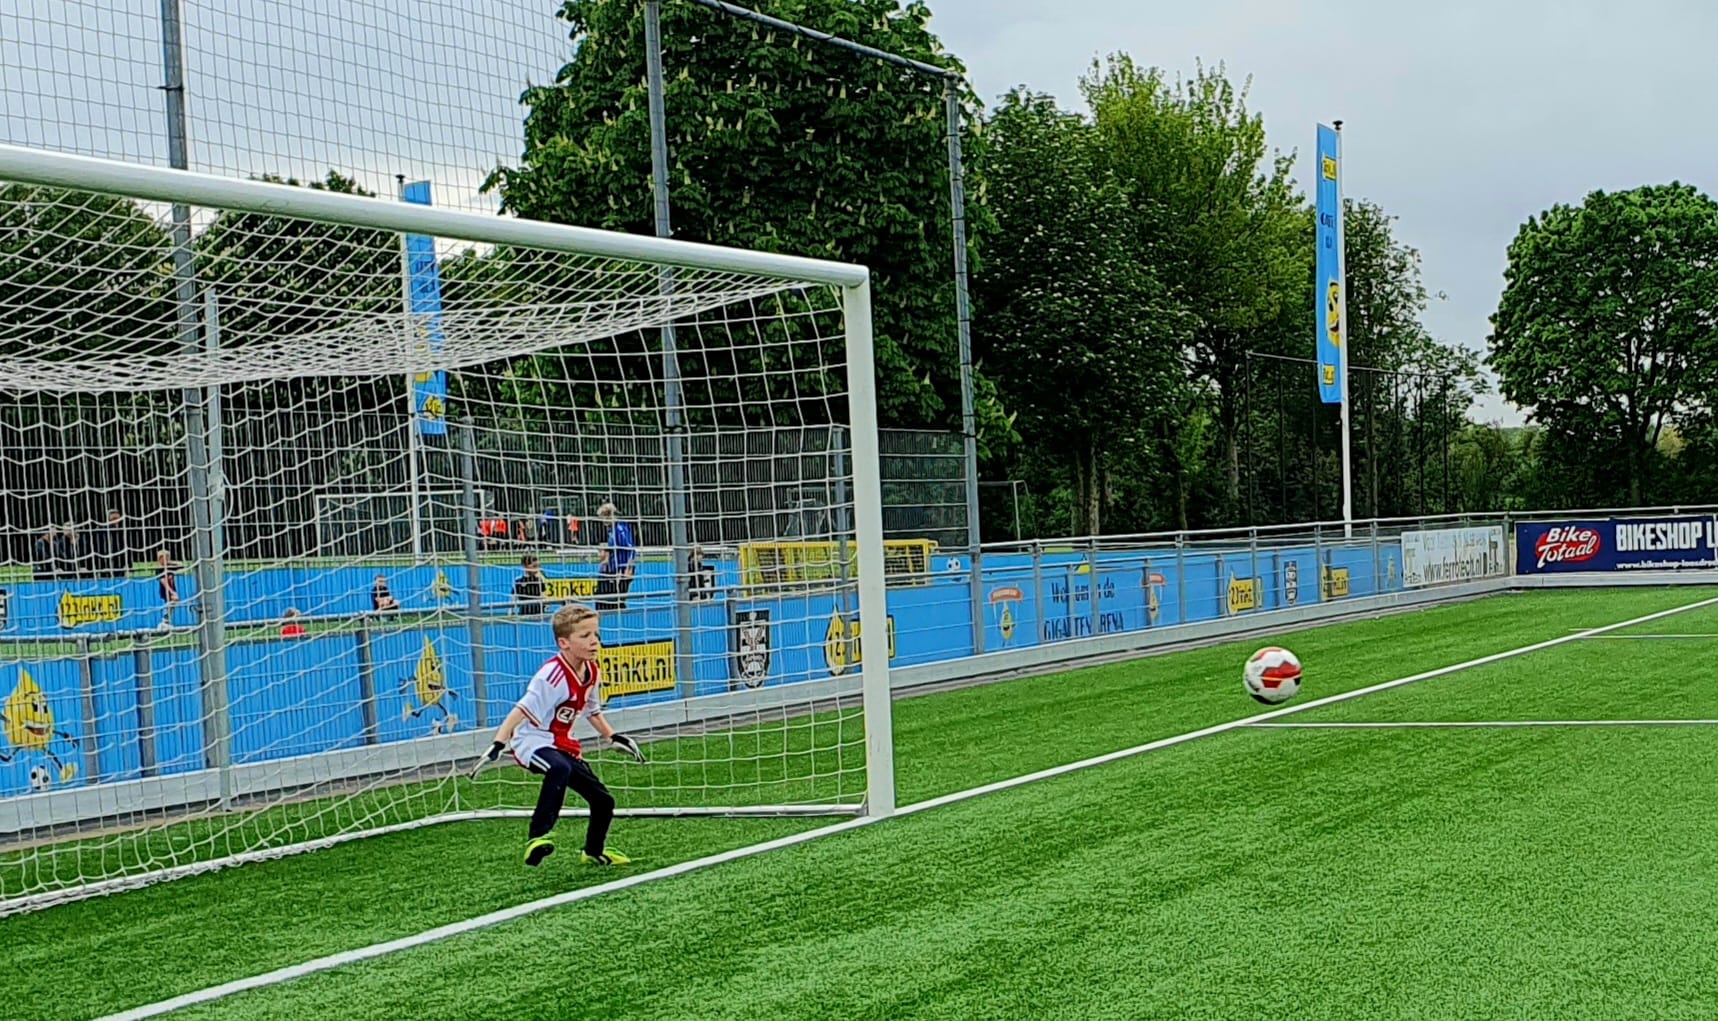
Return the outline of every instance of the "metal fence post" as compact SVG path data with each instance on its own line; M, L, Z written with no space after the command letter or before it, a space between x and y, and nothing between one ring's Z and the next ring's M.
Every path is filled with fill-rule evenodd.
M1185 623L1187 619L1186 588L1185 532L1177 532L1176 537L1176 559L1178 623Z
M1326 587L1325 582L1327 567L1326 556L1321 526L1315 525L1314 531L1316 578L1318 602L1326 602Z
M1097 557L1097 537L1090 537L1087 554L1088 576L1088 593L1089 603L1088 612L1090 633L1093 637L1100 634L1099 591L1099 571ZM1073 586L1070 584L1070 599L1073 599Z
M1261 604L1254 609L1262 609L1263 593L1262 581L1258 568L1258 537L1256 527L1249 529L1250 581L1257 586L1255 591L1256 599Z
M1503 558L1504 563L1500 565L1506 576L1512 576L1517 572L1516 557L1516 549L1517 545L1513 531L1514 524L1509 513L1505 512L1502 516L1503 542L1504 543Z
M981 547L973 546L970 558L970 610L972 617L972 627L971 632L974 655L986 652L985 618L984 613L984 587Z
M93 662L89 635L78 635L77 639L80 685L84 731L83 751L85 783L99 783L100 775L98 719ZM56 783L60 777L54 777Z
M1036 644L1046 644L1049 638L1045 613L1043 566L1043 549L1041 540L1034 540L1032 547L1032 564L1034 595L1034 608L1038 634Z
M358 661L358 678L363 742L368 746L379 742L378 710L376 690L374 661L368 615L361 615L355 635L356 652Z
M475 439L471 416L461 418L459 468L462 490L462 524L466 565L467 607L466 611L470 649L475 725L479 730L488 726L487 678L481 582L481 569L477 533L478 511L476 499Z
M1385 584L1383 578L1382 552L1377 520L1373 520L1370 524L1370 541L1374 569L1373 580L1374 594L1381 594L1385 589Z
M1152 603L1155 598L1155 589L1151 582L1152 572L1152 563L1151 558L1148 554L1142 561L1142 585L1144 601L1142 629L1148 629L1155 624Z
M152 671L153 657L149 641L145 636L139 635L135 638L133 651L136 700L137 737L141 776L153 777L158 772Z

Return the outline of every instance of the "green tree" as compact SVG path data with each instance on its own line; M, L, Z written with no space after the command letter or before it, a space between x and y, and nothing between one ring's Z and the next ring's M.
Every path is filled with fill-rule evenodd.
M1075 534L1100 534L1103 523L1107 475L1141 442L1144 435L1171 418L1170 395L1186 384L1181 352L1188 339L1186 316L1171 302L1138 249L1128 190L1105 165L1095 129L1081 117L1059 110L1051 97L1019 91L1008 94L989 123L988 202L997 225L978 284L977 343L988 359L1004 402L1019 414L1021 431L1060 464L1072 486L1070 525Z
M1675 483L1663 496L1674 503L1695 504L1718 503L1718 421L1709 413L1688 416L1678 429L1677 446L1674 456L1677 469Z
M1192 78L1170 84L1160 70L1141 68L1124 54L1093 66L1082 82L1110 167L1128 186L1138 233L1135 247L1193 316L1191 344L1193 371L1209 386L1215 401L1218 448L1224 464L1223 516L1233 516L1239 496L1242 395L1248 350L1304 350L1295 340L1309 335L1312 245L1303 204L1293 192L1289 156L1268 151L1262 117L1246 107L1246 88L1236 88L1221 69L1200 68Z
M880 410L885 423L901 426L947 425L959 402L942 83L904 69L756 26L689 4L665 4L662 13L672 220L677 238L862 263L872 269ZM571 25L577 52L552 84L526 90L526 143L519 166L499 169L491 179L507 210L524 217L650 234L653 217L642 4L566 0L559 16ZM960 69L929 29L925 4L881 0L768 0L753 6L768 14L921 61ZM986 226L980 202L969 202L975 239ZM981 138L970 139L975 163L982 155ZM975 196L983 187L976 177L967 184ZM986 421L997 421L993 409L980 409Z
M398 328L403 307L402 237L394 231L344 226L290 216L228 210L192 238L197 284L215 296L222 350L231 359L264 358L306 367L354 352L372 352ZM358 366L351 372L335 372L326 367L289 377L222 389L228 476L251 481L229 488L227 541L237 549L310 549L327 537L316 534L314 494L342 484L361 489L387 489L405 482L400 452L411 414L403 373L378 374ZM308 188L344 194L367 195L352 178L332 170ZM298 181L267 175L260 179L282 187L307 187Z
M170 242L159 225L130 199L21 184L0 184L0 305L6 323L0 341L7 355L55 360L98 351L132 358L164 353L178 342L169 284Z
M1496 426L1468 424L1449 443L1454 506L1442 508L1447 512L1472 511L1508 511L1521 509L1524 505L1519 496L1522 468L1522 453L1504 430Z
M1419 251L1395 238L1393 226L1396 219L1374 203L1346 199L1344 203L1344 246L1346 250L1346 300L1348 356L1352 365L1395 370L1409 364L1427 333L1420 319L1429 298L1421 278Z
M0 487L0 509L14 537L0 547L0 555L29 563L30 532L52 522L101 520L124 496L127 511L149 512L162 474L171 474L175 424L170 416L178 394L94 392L93 385L112 382L137 365L175 354L180 344L171 290L169 238L154 219L128 198L14 183L0 185L0 360L8 368L7 397L0 401L0 442L22 462L8 465L5 485ZM54 384L77 392L20 394Z
M1396 236L1396 218L1375 203L1350 199L1345 202L1349 377L1355 514L1392 515L1442 510L1445 450L1467 426L1466 415L1476 394L1486 389L1477 351L1438 342L1421 320L1428 300L1418 251ZM1312 268L1307 266L1305 302L1287 305L1287 322L1263 333L1264 340L1281 336L1285 353L1302 360L1291 364L1268 358L1253 359L1243 422L1254 521L1285 521L1327 516L1340 506L1342 489L1338 407L1318 402L1310 356L1315 325ZM1303 243L1310 247L1314 220L1311 208L1301 211Z
M1465 466L1457 463L1474 398L1488 389L1477 350L1441 343L1429 333L1422 320L1429 296L1422 280L1420 252L1396 236L1395 217L1373 202L1346 200L1344 216L1349 357L1356 368L1350 376L1351 419L1355 424L1355 513L1389 515L1447 512L1466 506L1460 475ZM1331 483L1332 499L1339 499L1340 468ZM1366 375L1367 368L1384 370L1392 375ZM1382 460L1376 472L1368 459ZM1451 475L1445 486L1446 467Z
M238 348L313 333L330 333L351 329L358 321L401 311L401 236L391 231L334 225L295 217L225 211L194 238L197 278L201 286L213 288L219 297L222 346ZM351 179L332 169L323 180L310 182L309 188L343 194L368 195ZM266 175L260 180L286 186L301 187L299 180Z
M1660 437L1667 426L1711 408L1718 367L1718 204L1692 187L1676 183L1614 193L1594 192L1578 207L1559 204L1524 224L1509 248L1505 291L1494 319L1489 358L1507 398L1529 408L1548 433L1546 451L1565 467L1613 465L1618 476L1570 480L1620 485L1621 491L1586 493L1589 500L1623 497L1636 506L1652 491Z

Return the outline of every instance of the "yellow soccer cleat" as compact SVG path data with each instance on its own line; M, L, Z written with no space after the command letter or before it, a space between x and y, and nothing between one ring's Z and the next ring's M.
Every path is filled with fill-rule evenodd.
M598 855L581 854L581 861L585 864L605 866L623 866L631 864L631 859L612 850L605 848L604 852Z
M555 851L552 834L530 840L527 844L525 858L525 864L533 867L537 866L545 859Z

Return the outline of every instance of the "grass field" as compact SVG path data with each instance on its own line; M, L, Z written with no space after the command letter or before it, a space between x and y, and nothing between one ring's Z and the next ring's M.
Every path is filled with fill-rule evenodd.
M1710 726L1485 726L1513 722L1718 719L1718 683L1699 657L1718 639L1717 605L1574 642L1271 721L1320 727L1249 727L631 889L183 1012L185 1018L1506 1018L1711 1018L1718 1012L1718 810L1718 730ZM557 856L538 872L517 865L523 823L457 823L0 920L0 981L10 1018L77 1018L104 1014L613 878ZM915 698L895 704L899 800L911 803L1256 713L1239 689L1239 663L1255 641ZM1710 589L1522 593L1283 636L1307 664L1306 701L1694 602ZM612 840L650 869L820 825L817 821L622 820Z

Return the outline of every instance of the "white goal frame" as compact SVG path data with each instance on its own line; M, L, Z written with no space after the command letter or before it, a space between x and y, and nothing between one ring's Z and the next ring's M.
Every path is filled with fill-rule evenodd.
M511 245L679 268L741 274L826 285L839 290L844 321L854 518L858 565L857 589L860 618L881 621L887 618L876 392L869 271L861 266L460 211L93 158L0 144L0 181L122 196L148 202L300 218L335 225L429 236L484 245ZM861 815L884 818L896 808L890 698L888 631L879 626L862 628L860 669L834 684L804 683L806 702L837 687L849 698L857 688L862 707L866 769ZM19 798L0 817L0 823L29 828L62 825L109 799L92 790L69 790ZM209 788L221 802L232 794L236 767L175 774L170 781L189 790ZM469 739L425 739L419 752L448 763L469 752ZM695 716L699 699L633 710L645 725L651 717ZM804 815L808 805L752 806L742 812ZM853 806L831 806L830 811L852 815ZM282 847L262 854L270 858L294 849ZM198 868L221 867L213 861Z

